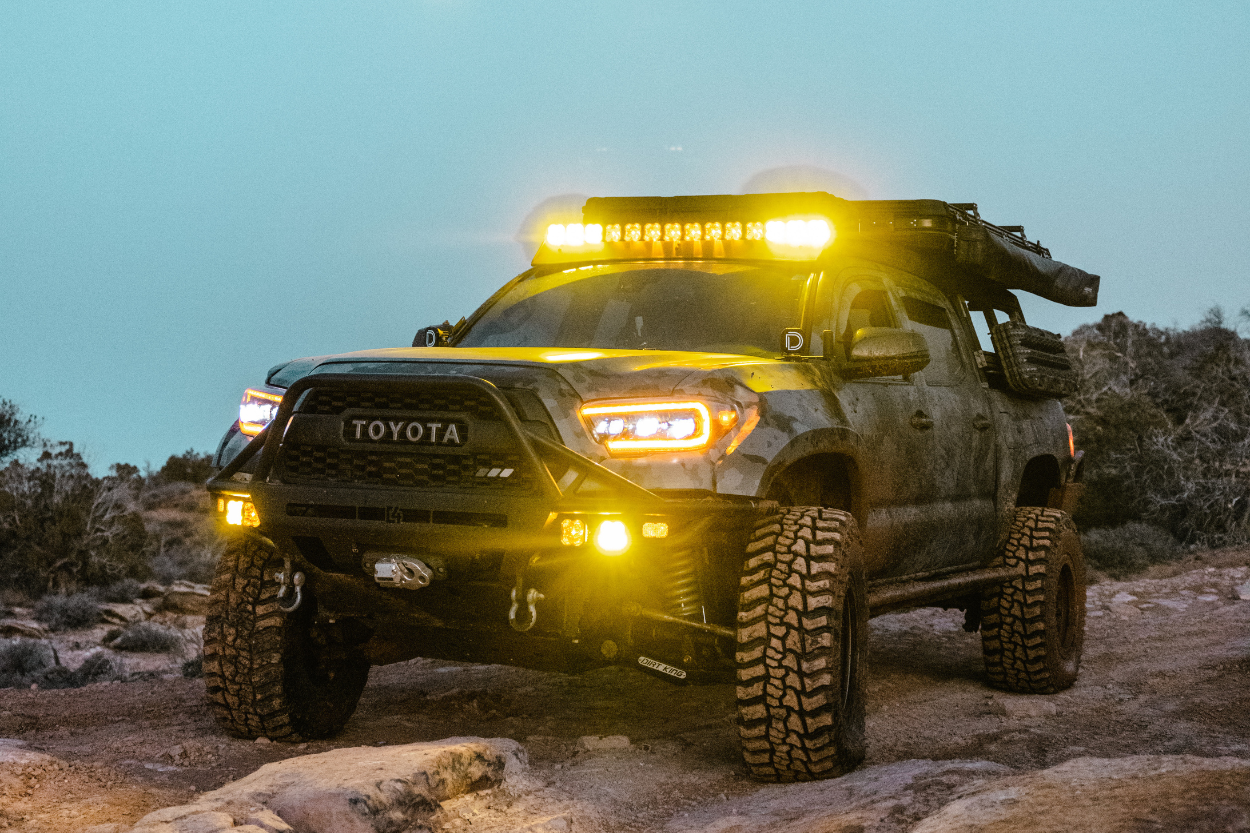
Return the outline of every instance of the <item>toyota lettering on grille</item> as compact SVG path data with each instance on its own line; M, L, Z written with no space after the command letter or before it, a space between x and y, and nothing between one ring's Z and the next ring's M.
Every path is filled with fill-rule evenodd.
M445 446L460 447L468 441L468 426L465 422L382 418L347 418L343 422L343 438L350 442L379 443L409 445Z

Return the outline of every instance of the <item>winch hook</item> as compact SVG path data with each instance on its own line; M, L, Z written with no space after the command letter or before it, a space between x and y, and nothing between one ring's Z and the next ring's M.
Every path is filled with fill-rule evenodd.
M297 571L292 574L292 567L290 559L284 559L284 570L276 573L274 577L280 586L277 596L279 610L289 614L294 612L302 605L302 588L305 582L305 577L303 573ZM294 587L293 601L288 605L282 602L289 594Z

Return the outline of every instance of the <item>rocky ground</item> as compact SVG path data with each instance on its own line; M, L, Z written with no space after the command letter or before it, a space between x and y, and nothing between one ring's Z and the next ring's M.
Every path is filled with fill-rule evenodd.
M1085 820L1071 829L1250 830L1250 599L1250 550L1194 555L1187 564L1126 582L1102 582L1090 587L1085 662L1076 687L1050 697L1006 695L984 687L977 635L963 632L959 613L926 609L872 620L868 759L861 771L825 785L767 786L748 781L738 758L731 685L677 687L630 670L608 669L573 677L500 667L417 661L374 669L356 716L335 740L294 746L234 740L221 735L204 706L202 681L178 674L179 656L166 659L165 676L62 690L0 690L0 740L0 827L33 831L125 830L157 808L188 804L273 762L351 747L378 748L468 736L514 740L524 772L504 783L447 795L419 824L448 831L741 831L762 829L851 831L1064 829L1046 814L1061 806ZM1173 816L1141 808L1119 826L1096 814L1110 794L1120 807L1146 807L1148 796L1165 797ZM202 829L190 820L163 830Z

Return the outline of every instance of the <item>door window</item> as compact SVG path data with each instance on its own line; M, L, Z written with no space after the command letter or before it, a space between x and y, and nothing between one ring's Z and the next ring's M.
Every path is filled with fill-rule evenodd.
M944 306L916 295L905 289L901 292L901 303L912 329L924 337L930 353L930 364L922 370L925 383L929 385L952 385L957 383L963 374L963 363L950 314Z

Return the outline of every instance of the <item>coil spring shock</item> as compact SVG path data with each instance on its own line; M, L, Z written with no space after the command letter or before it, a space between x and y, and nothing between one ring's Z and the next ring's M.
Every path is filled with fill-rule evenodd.
M662 593L668 614L683 618L700 620L704 619L702 595L699 582L698 567L696 558L697 550L687 549L675 553L668 558L669 582Z

